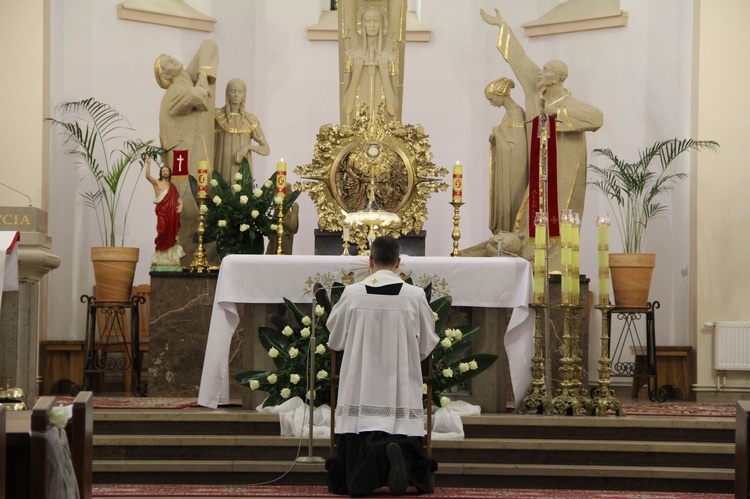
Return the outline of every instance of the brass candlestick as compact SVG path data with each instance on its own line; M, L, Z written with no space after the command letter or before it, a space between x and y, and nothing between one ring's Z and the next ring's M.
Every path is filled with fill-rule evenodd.
M576 392L577 386L575 382L575 378L577 370L574 364L573 344L571 339L573 327L577 325L577 320L576 316L582 307L579 305L564 303L557 306L563 309L563 322L562 355L560 362L559 372L561 380L559 395L552 400L553 412L558 415L586 415L586 409Z
M547 396L544 378L545 327L545 323L547 304L541 303L533 303L528 306L534 309L536 314L534 342L535 346L535 354L532 360L533 364L531 369L533 378L532 385L528 393L524 398L517 413L525 413L531 411L547 415L552 414L552 404Z
M580 338L579 334L580 316L577 310L571 317L570 348L570 353L573 368L572 393L584 407L587 414L592 414L594 406L591 398L588 393L587 387L583 386L582 378L583 374L583 360L579 354L579 350ZM574 295L575 304L581 309L578 297ZM577 275L573 278L579 278Z
M460 201L451 201L450 204L454 207L453 226L452 236L453 242L453 251L451 254L452 257L460 257L459 242L461 235L459 227L460 223L460 208L464 203Z
M601 357L599 361L599 387L594 391L593 402L596 416L606 416L609 409L614 411L617 416L626 416L626 412L622 409L620 401L616 397L614 391L610 388L611 380L611 359L609 355L610 348L609 323L610 312L614 308L613 305L600 303L594 307L601 312L602 317L601 334Z
M278 204L278 211L277 234L277 255L284 255L282 246L283 242L284 228L283 196Z
M201 196L198 200L199 206L199 220L197 232L198 238L198 245L195 251L194 250L193 260L190 266L190 271L196 273L203 273L208 271L208 263L203 246L203 235L205 232L204 216L205 206L205 198Z

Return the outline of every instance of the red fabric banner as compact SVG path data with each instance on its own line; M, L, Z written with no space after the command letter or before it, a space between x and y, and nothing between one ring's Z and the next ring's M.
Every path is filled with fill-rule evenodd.
M173 177L183 176L187 176L189 174L188 163L188 150L172 150L172 173Z
M549 224L549 237L559 237L560 233L559 224L559 215L557 185L557 159L556 136L556 126L554 116L544 115L547 121L548 132L547 149L547 198L548 204L545 208L548 214ZM535 237L535 227L534 222L536 213L540 210L543 192L540 163L540 152L541 143L539 135L541 115L534 118L532 122L532 128L529 167L529 237Z

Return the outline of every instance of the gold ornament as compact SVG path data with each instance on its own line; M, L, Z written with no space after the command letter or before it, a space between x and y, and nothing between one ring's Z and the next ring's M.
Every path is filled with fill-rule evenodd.
M429 141L421 125L410 125L387 119L384 105L380 106L373 121L367 106L362 104L352 125L324 125L320 128L311 164L295 168L295 174L306 180L295 185L297 189L308 192L316 207L319 219L318 228L325 231L342 231L347 213L362 210L368 203L368 191L372 189L377 207L397 215L401 222L378 228L378 235L397 236L420 232L427 217L426 202L432 193L447 190L447 184L442 179L449 171L433 164ZM365 248L370 227L360 225L350 227L349 241Z

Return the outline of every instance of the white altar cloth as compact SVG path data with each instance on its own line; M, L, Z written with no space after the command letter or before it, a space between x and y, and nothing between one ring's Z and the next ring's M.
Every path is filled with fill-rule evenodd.
M218 278L207 342L198 400L199 405L212 408L229 403L229 355L231 339L239 323L238 303L283 303L283 297L297 304L311 301L313 284L317 281L327 287L336 281L344 282L348 279L359 280L368 273L368 258L360 256L259 255L229 255L223 259ZM534 316L528 306L533 296L531 267L528 261L518 258L482 258L414 257L402 256L400 272L411 277L415 285L425 286L429 282L433 283L433 299L446 294L452 295L453 305L492 308L513 308L505 336L505 345L509 361L515 401L517 408L531 383L531 360L533 353Z

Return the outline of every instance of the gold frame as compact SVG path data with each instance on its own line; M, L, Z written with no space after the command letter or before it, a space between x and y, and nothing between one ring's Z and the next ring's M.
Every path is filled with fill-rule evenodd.
M386 119L384 106L380 107L375 119L371 120L369 109L364 105L359 108L355 121L350 125L323 125L319 130L312 163L295 168L295 173L305 181L295 183L295 188L308 192L316 207L319 219L318 228L325 231L342 231L347 210L353 208L344 205L337 182L336 172L340 162L358 147L364 148L373 143L377 143L385 150L396 154L407 170L407 179L403 197L394 211L401 219L400 223L380 228L377 235L388 234L395 237L421 231L427 216L427 200L432 193L447 190L448 184L442 180L448 173L447 169L436 166L432 161L429 139L421 125L410 125ZM362 248L366 245L369 227L359 226L350 228L350 241ZM387 164L373 164L371 172L376 178L391 170Z

